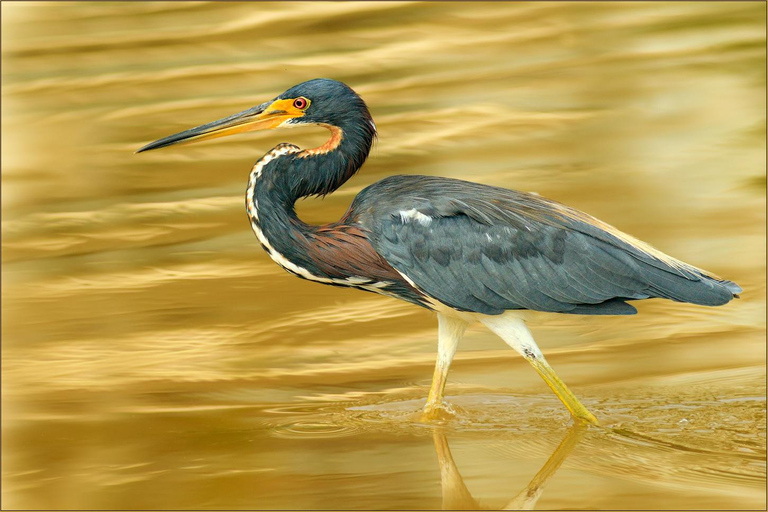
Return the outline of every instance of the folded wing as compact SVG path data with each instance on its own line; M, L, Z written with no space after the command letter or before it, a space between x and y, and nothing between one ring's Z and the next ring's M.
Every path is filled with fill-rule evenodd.
M535 195L451 179L417 176L386 179L364 190L357 198L351 212L368 232L375 250L391 265L424 293L455 309L496 315L510 308L578 314L634 314L636 309L624 301L657 297L706 305L720 305L728 302L741 290L738 286L674 259L585 214Z

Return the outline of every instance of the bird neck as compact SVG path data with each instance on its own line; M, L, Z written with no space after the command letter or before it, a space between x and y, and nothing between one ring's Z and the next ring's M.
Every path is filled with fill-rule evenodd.
M284 199L295 201L300 198L314 195L323 196L332 192L339 188L359 170L367 158L375 136L375 127L371 119L367 118L344 123L339 126L320 124L331 132L327 142L318 147L301 151L291 157L289 171L279 177L285 193Z
M267 153L254 167L250 176L246 199L248 214L253 228L260 241L271 257L287 270L305 277L302 270L307 270L314 275L322 275L320 271L313 268L315 259L310 254L312 250L310 239L314 239L319 227L306 224L299 219L295 211L295 204L298 199L313 195L325 195L337 189L359 170L369 153L375 134L375 126L364 119L366 126L358 125L334 127L327 126L331 131L331 137L324 145L304 151L292 144L280 144Z
M280 144L264 156L256 165L251 178L259 183L253 190L249 190L249 195L254 193L269 201L275 208L291 218L295 218L294 205L298 199L314 195L323 196L332 192L339 188L359 170L368 156L376 133L373 121L368 117L337 126L321 125L330 130L331 136L325 144L315 148L302 150L292 144Z

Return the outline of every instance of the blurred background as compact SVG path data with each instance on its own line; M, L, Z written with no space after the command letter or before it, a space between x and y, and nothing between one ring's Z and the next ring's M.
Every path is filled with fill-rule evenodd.
M96 3L2 3L2 337L3 507L44 509L375 508L501 507L526 488L539 493L527 506L554 508L765 508L765 141L766 5L760 2L654 3ZM596 216L676 257L735 281L745 289L741 299L716 309L654 300L636 304L641 314L627 318L541 315L530 327L557 372L608 429L593 429L556 452L570 422L567 412L529 366L492 333L471 327L453 366L446 394L460 409L457 419L439 427L412 421L427 395L436 348L435 315L392 299L294 279L269 260L252 233L243 207L249 167L276 143L321 144L328 132L310 129L257 133L139 155L132 153L147 142L261 103L297 83L319 76L345 81L366 99L379 129L379 140L362 172L327 199L300 201L299 214L309 223L337 221L360 189L390 174L433 174L536 192Z

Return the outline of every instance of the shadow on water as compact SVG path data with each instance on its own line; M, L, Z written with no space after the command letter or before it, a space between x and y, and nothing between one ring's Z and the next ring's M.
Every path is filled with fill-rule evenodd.
M545 508L567 507L583 489L573 489L595 478L611 481L612 492L580 502L598 508L621 495L629 495L646 486L663 482L670 490L682 485L699 489L702 495L697 506L705 509L710 499L758 500L765 473L765 444L751 440L749 432L760 427L765 398L745 391L745 396L697 401L685 396L668 396L660 389L651 397L638 396L621 387L613 392L619 401L608 399L588 404L606 420L602 428L573 423L559 441L554 435L571 420L557 401L548 396L469 394L450 397L457 414L452 419L426 423L418 421L425 399L408 399L408 393L382 397L356 398L349 402L305 404L270 408L267 423L273 437L297 440L353 440L375 436L381 446L431 437L438 463L443 509L534 509L543 495L544 488L568 459L568 477L550 490ZM655 501L659 507L675 501L674 493L658 492ZM409 460L429 474L429 458L422 455L420 460ZM736 480L746 485L736 496L728 491L728 485ZM468 468L474 485L483 484L472 493L461 469ZM461 463L453 454L448 440L460 445ZM408 458L407 449L392 448L391 456ZM527 486L514 494L511 482L528 481Z
M447 510L470 510L499 509L496 507L483 507L470 493L452 456L445 431L439 428L434 429L433 438L440 468L442 495L442 509ZM534 510L538 501L542 494L545 486L583 437L589 427L581 423L575 423L568 430L560 443L545 463L528 484L501 509L506 510Z
M161 392L158 385L141 394L121 397L84 391L51 397L57 404L33 401L7 425L15 441L31 447L20 459L17 454L6 471L5 490L35 505L55 503L65 508L149 508L160 499L169 508L279 509L288 496L297 509L497 509L568 508L577 503L585 508L610 508L608 504L628 500L650 487L656 490L644 499L654 508L695 506L701 508L738 499L744 503L759 503L764 488L765 446L750 435L765 400L749 393L726 401L686 402L683 407L661 407L663 392L650 401L619 389L611 396L621 397L621 414L607 399L585 403L606 420L605 427L573 425L558 400L548 395L501 395L483 391L449 396L458 413L450 420L423 424L417 420L424 403L422 388L318 400L307 397L298 402L262 404L251 386L211 383ZM679 497L679 488L695 489L700 498ZM664 420L654 416L654 406L664 412ZM685 401L685 397L671 396L670 401Z

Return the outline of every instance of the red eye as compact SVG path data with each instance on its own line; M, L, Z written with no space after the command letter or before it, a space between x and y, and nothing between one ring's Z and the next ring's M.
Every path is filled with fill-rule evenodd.
M302 97L294 100L293 105L296 108L300 110L305 110L303 109L307 108L308 103L306 99Z

